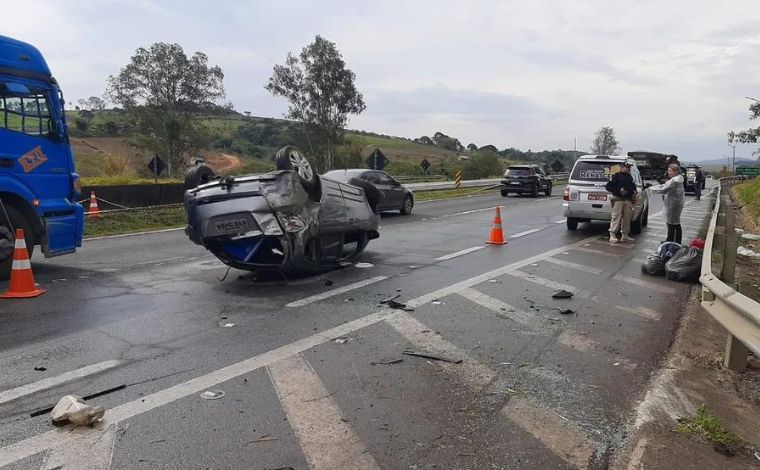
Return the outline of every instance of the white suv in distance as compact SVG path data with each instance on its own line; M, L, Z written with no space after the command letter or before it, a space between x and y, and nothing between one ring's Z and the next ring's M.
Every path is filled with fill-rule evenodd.
M589 222L593 220L611 221L611 206L610 201L612 196L604 187L614 174L620 171L620 167L624 163L631 164L630 172L638 191L636 204L633 205L632 212L631 233L638 234L647 224L648 220L649 204L648 195L644 190L649 184L644 185L642 178L634 160L623 156L599 155L586 155L579 158L574 164L567 187L564 192L563 197L564 216L569 230L576 230L580 222Z

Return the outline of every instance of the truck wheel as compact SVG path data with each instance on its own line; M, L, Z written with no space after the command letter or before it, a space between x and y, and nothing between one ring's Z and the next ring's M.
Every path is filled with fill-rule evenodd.
M570 230L577 230L578 226L578 222L579 223L577 219L568 217L566 220L567 229Z
M185 175L184 183L185 189L192 189L200 185L205 184L212 180L216 176L213 170L205 164L199 164L188 169Z
M545 196L550 197L552 193L552 185L553 184L549 183L545 191Z
M28 254L31 258L35 243L34 238L33 229L29 221L25 218L15 209L6 205L4 213L0 207L0 281L9 279L12 265L14 247L15 243L15 233L14 229L20 228L24 230ZM5 216L5 212L7 213L10 223Z

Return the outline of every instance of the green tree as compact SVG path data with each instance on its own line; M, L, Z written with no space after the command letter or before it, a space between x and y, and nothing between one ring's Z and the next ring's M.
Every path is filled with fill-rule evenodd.
M312 43L303 48L298 57L289 52L284 64L275 66L266 89L276 96L282 96L290 102L287 117L301 122L302 139L311 155L315 157L318 169L322 171L332 169L334 165L335 147L341 143L349 114L360 114L366 107L362 95L355 86L355 74L347 68L336 45L318 35Z
M760 127L755 128L751 128L745 131L739 132L730 131L728 134L728 143L758 143L760 136ZM750 114L750 120L755 120L760 118L760 101L755 101L749 106ZM760 167L760 156L758 159L758 167Z
M134 120L139 133L134 140L135 144L167 158L169 175L181 163L184 155L191 151L205 146L208 139L208 132L197 120L205 111L217 109L216 101L224 97L223 72L219 66L209 66L207 56L198 51L189 58L179 44L156 43L148 48L139 48L119 74L108 78L108 93L111 100L120 105Z
M591 148L592 154L601 155L615 155L622 149L616 137L612 127L602 126L596 133Z

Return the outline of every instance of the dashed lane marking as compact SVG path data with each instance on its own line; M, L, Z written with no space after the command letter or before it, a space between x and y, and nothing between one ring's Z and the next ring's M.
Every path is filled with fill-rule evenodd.
M449 373L461 377L468 386L479 388L485 387L496 375L495 371L482 363L470 357L465 351L446 340L419 321L405 313L400 312L386 318L385 322L393 328L416 347L425 351L437 353L462 360L461 364L440 363L441 367Z
M286 304L286 307L300 307L335 296L382 281L388 278L388 276L378 276L335 289L334 289Z
M537 229L533 229L525 231L510 235L509 238L513 239L518 238L520 238L524 236L529 235L533 233L539 232L543 228L535 228Z
M566 223L566 219L562 219L554 222L555 224L559 224Z
M627 470L643 470L642 461L643 457L646 447L648 444L648 438L642 437L637 443L631 454L627 467Z
M529 273L517 270L515 270L507 274L541 285L557 290L565 290L571 292L576 296L582 298L588 297L589 293L572 286L540 277L534 275Z
M527 327L531 329L536 329L541 322L535 315L531 315L524 311L514 307L498 299L471 288L466 288L459 291L458 295L490 310L500 317L506 318Z
M116 367L122 364L122 361L116 360L109 360L94 364L84 367L22 386L0 392L0 405L10 402L22 397L81 379Z
M447 260L470 253L483 249L486 245L477 246L461 250L450 254L435 258L436 261L442 261Z
M277 361L268 367L269 375L292 428L309 465L313 469L361 468L370 470L379 468L373 457L369 454L350 425L342 420L342 413L328 391L311 366L300 353Z
M540 441L566 462L576 468L588 468L595 451L595 443L580 430L554 412L520 397L513 397L501 412Z
M663 293L672 295L677 292L675 288L660 285L655 283L632 277L620 275L614 275L613 279L624 282L641 287L657 291Z
M596 275L602 274L603 270L568 261L563 260L553 257L549 257L543 260L551 263L561 266L585 272Z

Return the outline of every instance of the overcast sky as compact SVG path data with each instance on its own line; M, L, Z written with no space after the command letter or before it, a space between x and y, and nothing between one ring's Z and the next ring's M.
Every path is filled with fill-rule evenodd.
M625 151L644 149L680 154L683 160L711 159L731 155L725 132L750 127L747 95L760 98L760 6L757 0L615 1L590 0L474 1L365 1L99 0L4 1L2 34L30 42L42 50L70 101L104 93L106 78L124 66L137 48L160 41L180 43L188 54L200 50L224 70L227 96L237 110L260 116L282 117L288 103L267 93L264 88L275 64L283 62L288 51L298 52L318 34L336 43L365 97L367 109L349 122L351 128L414 138L440 131L469 143L536 150L573 148L575 137L579 150L588 150L595 131L605 124L613 127ZM749 157L755 147L738 145L737 157Z

